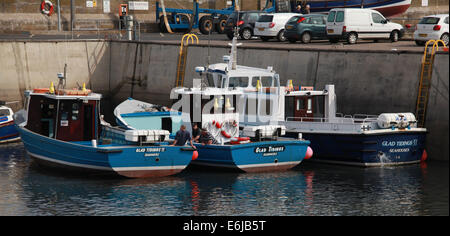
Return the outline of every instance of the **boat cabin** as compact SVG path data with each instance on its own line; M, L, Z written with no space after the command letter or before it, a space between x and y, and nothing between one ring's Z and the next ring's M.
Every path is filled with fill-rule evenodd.
M0 123L2 123L7 122L12 120L12 114L13 114L12 110L8 107L4 106L0 106Z
M74 93L70 95L61 90L51 94L48 90L36 89L32 91L27 91L25 95L27 99L25 108L27 112L27 122L25 127L31 131L47 137L65 141L90 141L98 138L100 130L100 114L99 116L101 94L86 92Z
M242 66L236 66L235 70L227 71L228 64L222 63L210 65L207 70L200 68L195 69L203 76L204 83L209 87L232 89L243 91L243 95L239 101L238 107L241 114L240 118L242 125L248 125L256 123L266 123L289 120L292 121L319 121L322 119L335 117L335 102L334 87L326 89L322 91L316 91L311 87L303 87L299 86L294 88L292 84L285 87L281 86L279 76L271 67L264 69Z
M172 108L182 113L182 119L186 122L187 120L193 124L195 123L199 125L199 127L205 128L220 142L228 142L231 138L239 136L239 115L237 107L238 100L242 94L242 92L237 90L229 90L218 88L181 88L174 91L177 97Z

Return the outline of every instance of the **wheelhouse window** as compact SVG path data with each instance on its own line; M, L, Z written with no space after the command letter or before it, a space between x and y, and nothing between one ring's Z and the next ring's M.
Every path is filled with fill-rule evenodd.
M240 87L244 88L248 87L249 83L249 78L247 77L230 77L229 80L229 88L235 88Z
M208 84L206 85L209 87L215 87L214 79L214 75L211 73L207 73L206 75L206 79Z
M272 87L273 85L273 77L269 76L265 76L259 77L255 76L257 77L252 77L252 87L256 87L258 79L261 83L261 86L266 87Z
M0 109L0 117L5 116L9 116L10 114L9 110L7 109Z

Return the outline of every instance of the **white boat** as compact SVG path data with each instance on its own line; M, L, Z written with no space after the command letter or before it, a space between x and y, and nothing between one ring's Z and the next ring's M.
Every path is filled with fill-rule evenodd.
M290 80L286 86L281 86L279 76L272 67L264 68L259 68L237 65L237 48L232 46L231 55L223 56L224 62L196 68L202 78L202 87L213 87L228 90L241 91L242 95L237 103L237 108L240 115L239 123L242 131L245 132L252 128L253 133L258 125L271 125L277 130L277 125L285 126L287 136L297 137L301 136L306 139L311 141L311 146L314 151L314 161L322 161L332 163L366 166L393 165L416 163L426 159L425 144L426 128L417 128L417 121L413 114L408 112L394 113L385 113L378 115L343 115L336 112L336 97L334 85L326 85L323 90L316 90L311 87L294 87ZM258 133L265 133L261 129Z

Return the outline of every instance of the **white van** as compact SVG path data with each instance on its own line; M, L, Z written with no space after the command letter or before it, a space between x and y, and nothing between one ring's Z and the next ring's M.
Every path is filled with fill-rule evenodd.
M375 40L382 39L389 39L393 42L397 41L404 35L404 29L400 24L389 22L382 14L375 10L355 8L337 8L330 10L327 20L326 29L327 27L327 36L331 43L335 43L344 38L350 44L355 44L358 38L365 39L371 39Z
M290 18L294 16L298 16L302 14L296 13L273 13L271 14L264 14L260 16L258 20L255 24L254 35L260 37L263 41L267 41L272 38L277 38L280 42L286 41L286 37L284 35L285 25Z

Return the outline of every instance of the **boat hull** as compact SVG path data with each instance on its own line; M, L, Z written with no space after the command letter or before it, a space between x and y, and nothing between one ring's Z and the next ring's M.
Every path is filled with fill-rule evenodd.
M311 161L323 162L337 164L351 165L369 167L374 166L398 165L419 163L425 150L426 132L398 132L371 134L344 134L322 133L302 133L303 138L311 141L311 147L314 151L314 157ZM299 134L293 133L287 134L294 136Z
M8 121L10 122L1 123L0 126L0 143L4 143L17 141L20 139L19 134L15 126L14 121Z
M308 3L311 7L311 13L328 13L331 9L336 8L363 8L377 10L386 17L390 17L399 15L407 11L411 4L410 0L357 0L336 0L332 1L313 1Z
M114 174L131 178L136 178L159 177L173 175L178 173L185 169L192 159L192 151L188 150L184 151L183 147L174 147L165 145L157 146L107 145L100 145L93 147L90 142L66 142L49 138L32 132L24 128L20 127L18 129L26 150L29 155L40 164L50 167L80 171L95 172L100 172L108 174Z
M214 167L228 169L240 170L246 172L256 172L283 171L292 168L301 163L305 156L309 141L293 140L291 141L271 141L251 143L235 145L204 145L198 144L196 145L198 152L198 159L192 161L192 165Z

